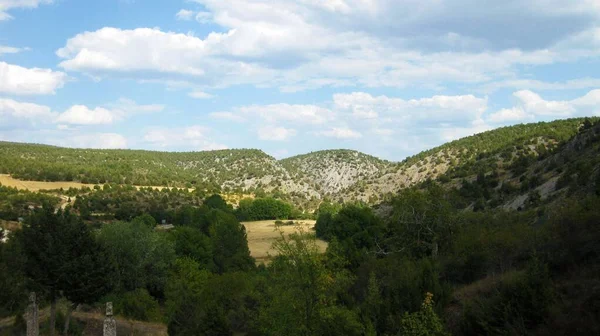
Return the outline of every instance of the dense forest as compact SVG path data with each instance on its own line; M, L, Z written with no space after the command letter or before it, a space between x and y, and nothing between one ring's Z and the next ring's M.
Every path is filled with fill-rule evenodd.
M112 184L94 189L65 191L75 199L59 210L52 194L29 193L8 188L0 189L12 197L6 204L27 204L22 229L11 232L6 243L0 244L0 316L22 315L28 291L35 290L52 313L41 329L48 335L55 329L74 335L83 333L86 322L70 318L74 310L98 311L107 300L114 303L117 315L137 320L165 323L171 335L566 335L600 333L600 185L600 124L592 120L579 120L576 133L549 133L542 141L536 132L507 134L520 139L506 142L468 160L469 164L397 191L375 207L363 202L322 201L316 212L315 230L283 235L273 245L278 254L267 264L256 265L249 252L246 231L240 220L297 218L306 215L280 199L264 197L242 199L235 207L219 195L188 189L157 190ZM165 218L175 226L170 230L156 230L156 225ZM8 332L19 334L25 326L19 317ZM326 253L318 252L316 238L328 241ZM521 148L511 148L516 143L528 143ZM510 154L510 160L497 160Z

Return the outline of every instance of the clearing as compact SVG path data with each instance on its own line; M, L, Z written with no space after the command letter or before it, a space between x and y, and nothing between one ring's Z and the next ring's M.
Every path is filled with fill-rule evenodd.
M267 220L263 221L241 222L246 227L248 243L251 254L256 260L257 264L259 263L268 262L269 259L278 253L272 248L272 244L280 237L279 229L280 230L287 235L296 232L299 228L303 228L307 232L311 232L316 222L313 220L300 220L294 221L298 225L284 225L276 226L274 220ZM327 242L317 239L316 242L318 247L321 252L325 251L327 247Z

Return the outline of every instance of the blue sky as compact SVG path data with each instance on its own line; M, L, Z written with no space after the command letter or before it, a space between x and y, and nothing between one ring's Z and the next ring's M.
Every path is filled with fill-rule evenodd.
M600 115L600 2L596 0L488 0L172 0L0 0L0 140L95 148L125 148L182 151L228 148L258 148L278 158L323 149L350 148L395 161L454 139L501 126L571 117Z

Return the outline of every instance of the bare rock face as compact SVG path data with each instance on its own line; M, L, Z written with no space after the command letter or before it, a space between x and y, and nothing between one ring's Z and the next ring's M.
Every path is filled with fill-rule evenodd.
M113 309L112 302L107 302L106 307L106 316L104 322L103 332L103 336L116 336L117 334L117 326L116 321L113 315Z

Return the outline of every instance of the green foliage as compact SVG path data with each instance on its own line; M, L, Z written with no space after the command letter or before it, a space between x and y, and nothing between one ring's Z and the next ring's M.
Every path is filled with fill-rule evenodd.
M15 188L8 187L0 185L0 219L15 221L19 218L23 218L32 213L32 208L37 208L43 205L50 207L54 207L60 201L57 197L40 193L36 193L25 190L19 190Z
M99 184L112 183L138 185L173 186L184 187L189 183L195 188L209 192L218 192L225 181L233 181L244 176L259 178L270 174L279 175L265 164L275 160L260 150L248 149L169 153L137 150L75 149L41 145L4 142L0 142L0 157L5 158L0 163L0 172L10 174L17 178L28 180L55 181L78 181L84 183Z
M246 306L251 300L251 281L245 273L232 273L221 275L214 275L204 270L200 270L198 264L190 259L177 259L173 273L169 279L166 294L167 300L166 304L169 317L169 334L176 335L232 335L234 331L246 329L250 317Z
M231 214L218 210L213 210L210 216L210 226L209 235L212 241L213 251L213 261L217 272L220 273L235 271L246 271L254 268L254 259L250 256L250 252L247 243L247 239L245 227L239 223L236 217Z
M170 232L170 237L174 243L175 252L179 258L187 257L193 260L199 264L201 268L209 270L214 270L215 266L213 262L213 255L211 238L198 229L191 227L178 227Z
M343 272L327 269L319 253L313 236L301 231L288 237L282 234L280 239L273 246L280 253L268 268L269 272L267 279L269 285L266 289L261 301L261 309L259 313L259 333L263 335L361 335L362 329L358 315L354 312L341 306L336 306L335 297L347 289L348 275Z
M109 302L107 301L113 302L114 313L134 320L154 322L163 322L164 319L161 310L159 303L155 298L150 295L146 289L142 288L131 291L107 296L103 301Z
M443 325L441 319L436 314L433 308L433 294L429 293L426 293L426 297L423 303L420 311L411 314L405 313L400 322L400 329L397 335L426 336L437 336L448 335L444 331Z
M146 288L151 294L160 296L164 289L166 278L169 270L175 259L175 251L173 245L164 234L153 230L141 222L137 221L132 223L118 222L104 225L99 232L99 239L101 243L110 253L110 258L117 266L117 272L115 276L115 283L117 292L133 291L138 288Z
M483 334L503 335L514 334L525 334L545 322L555 298L554 289L546 265L540 262L538 258L534 256L524 272L518 273L500 283L496 291L485 296L477 297L466 310L466 315L463 321L463 329L465 333L470 335Z
M379 249L378 243L383 239L384 227L381 221L373 212L370 208L350 204L345 206L334 216L326 212L320 215L315 226L317 237L327 240L331 240L335 238L339 243L344 255L347 259L352 267L356 267L371 253L377 253Z
M14 235L8 235L8 243L0 243L0 290L0 318L17 313L21 311L25 308L27 295L26 280L26 276L22 266L26 263L26 257L23 252L22 247L16 239L13 239Z
M276 219L288 219L292 218L294 213L293 208L290 204L273 198L257 198L255 199L245 199L241 200L237 211L237 215L240 220L248 220L250 221Z
M53 306L62 294L74 304L93 303L106 293L112 285L111 279L114 269L103 246L97 243L88 226L83 223L79 217L71 214L68 210L64 212L60 210L55 213L53 208L44 208L34 212L25 222L22 230L15 235L26 258L24 266L25 273L32 281L33 288L37 289L38 293L46 295ZM50 319L53 328L54 315Z

